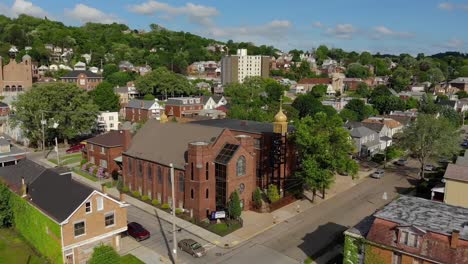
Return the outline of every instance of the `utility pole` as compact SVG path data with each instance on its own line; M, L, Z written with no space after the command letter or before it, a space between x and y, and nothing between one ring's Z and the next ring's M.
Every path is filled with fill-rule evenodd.
M174 172L174 168L172 163L170 163L170 176L171 180L172 200L172 224L173 244L173 257L174 263L177 263L177 248L176 231L175 218L176 220L175 211L175 203L176 205L175 196L175 189Z
M45 112L41 111L41 117L42 133L42 148L44 156L45 154L45 128L44 128L46 121L44 119L44 113Z
M56 136L55 138L55 144L56 144L55 148L57 156L57 166L60 166L59 152L58 141Z

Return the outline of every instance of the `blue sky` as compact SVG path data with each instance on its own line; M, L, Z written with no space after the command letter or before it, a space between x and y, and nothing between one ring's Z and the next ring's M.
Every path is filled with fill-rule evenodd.
M150 23L159 24L169 29L186 31L220 40L250 41L259 44L273 45L281 49L288 50L294 48L308 50L321 44L348 50L388 53L424 53L429 54L451 50L468 52L468 0L437 1L433 0L283 0L217 0L170 1L160 0L101 0L97 1L73 0L64 1L50 0L3 0L0 4L0 13L13 17L21 13L41 17L45 15L69 25L80 25L86 22L97 22L106 23L119 22L127 24L132 28L147 29Z

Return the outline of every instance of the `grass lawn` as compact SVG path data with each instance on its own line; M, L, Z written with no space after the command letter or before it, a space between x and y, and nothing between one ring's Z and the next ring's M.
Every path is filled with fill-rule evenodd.
M141 260L134 256L130 254L126 255L121 257L121 264L145 264Z
M221 236L224 236L240 228L242 228L241 227L240 223L233 223L228 226L226 223L221 223L219 224L209 225L206 229Z
M73 171L78 174L86 178L95 182L99 181L98 180L97 178L87 173L80 170L81 169L76 167L72 169L74 170Z
M0 263L20 263L37 264L48 263L45 259L37 254L23 239L19 234L12 229L0 229Z
M60 161L61 165L66 165L76 163L80 163L82 159L82 157L81 153L74 153L76 154L72 154L61 156L60 157ZM55 164L57 164L57 159L49 159L49 161Z

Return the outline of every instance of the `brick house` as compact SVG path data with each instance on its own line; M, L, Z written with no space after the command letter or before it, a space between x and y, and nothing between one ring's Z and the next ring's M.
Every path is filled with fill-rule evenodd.
M73 180L70 172L62 172L56 169L47 169L27 159L23 159L18 164L0 168L0 176L12 191L18 195L16 199L23 199L30 209L25 211L23 206L20 212L36 212L35 221L27 220L31 215L15 214L15 227L20 233L34 230L36 236L23 236L40 252L53 261L67 263L86 263L91 256L94 247L104 243L120 251L120 233L127 231L127 208L128 204L110 196L104 192L97 191ZM20 223L27 223L28 228L24 230ZM39 236L40 240L34 240ZM48 246L44 250L44 244Z
M468 208L453 206L420 198L407 196L401 196L382 209L345 232L345 242L344 263L386 263L390 264L413 263L468 263L468 228L467 224L468 214Z
M130 143L132 138L131 134L129 130L114 130L107 133L86 140L86 147L83 154L87 161L103 168L108 172L119 171L121 170L120 164L123 151L128 147Z
M32 87L33 79L33 66L31 58L29 55L24 55L20 63L17 63L14 56L11 57L9 63L3 66L3 60L0 56L0 91L2 95L11 95L28 90Z
M257 122L233 120L237 125L230 125L238 130L229 128L229 123L167 123L163 118L162 123L155 120L149 120L138 132L133 139L129 149L123 153L123 167L124 183L133 191L137 191L163 203L174 204L177 208L190 209L196 219L204 219L213 211L225 209L230 196L236 189L239 193L244 210L250 210L253 192L256 187L266 188L268 184L277 184L282 194L287 177L292 174L294 163L291 147L286 147L286 137L287 123L285 115L272 125ZM176 201L173 203L171 194L170 169L171 163L174 168L175 190ZM268 133L263 134L261 129L267 129ZM273 157L271 153L276 153L277 157Z
M204 105L201 98L184 97L178 98L168 98L165 107L165 112L167 116L182 117L187 117L197 115L200 111L204 109Z
M79 87L87 91L94 90L97 86L97 85L103 81L103 77L90 71L86 70L74 70L60 78L62 82L70 83L74 83Z
M159 103L159 99L151 100L147 100L131 99L128 103L124 108L125 120L135 122L145 121L149 119L159 119L160 116L164 109Z

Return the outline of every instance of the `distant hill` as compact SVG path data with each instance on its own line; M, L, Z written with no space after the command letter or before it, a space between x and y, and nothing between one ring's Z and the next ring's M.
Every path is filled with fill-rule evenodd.
M147 64L154 68L161 66L165 66L177 72L184 72L187 66L195 61L220 60L222 54L228 50L231 54L235 54L238 48L247 48L251 54L272 55L277 51L271 46L262 46L258 47L250 43L236 43L232 41L225 43L215 40L202 37L186 32L177 32L169 30L155 24L150 25L151 30L146 32L130 29L127 25L114 23L106 24L88 23L80 27L67 26L60 22L37 18L21 14L16 20L0 15L0 56L6 57L12 44L20 50L20 56L27 52L23 48L29 46L33 48L28 53L33 59L47 65L50 52L45 48L45 44L50 44L63 48L73 48L74 53L70 63L75 63L80 60L84 61L81 54L92 54L90 65L99 67L102 63L116 63L126 60L138 65ZM222 50L215 48L211 51L206 48L214 44L227 45L227 50Z

